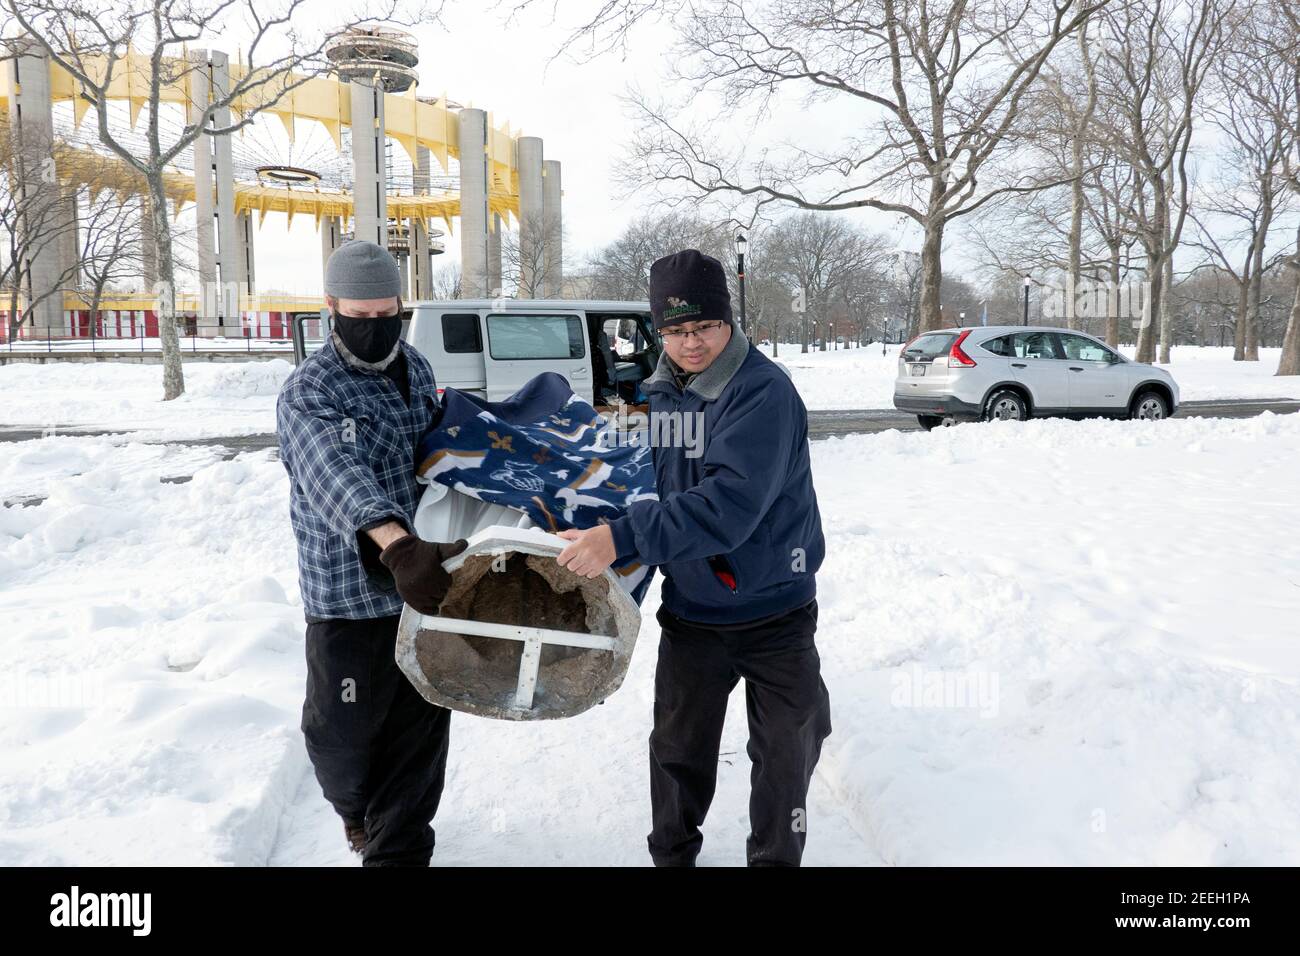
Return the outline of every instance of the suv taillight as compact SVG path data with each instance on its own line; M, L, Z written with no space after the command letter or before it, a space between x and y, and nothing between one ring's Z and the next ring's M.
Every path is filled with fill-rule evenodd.
M948 360L948 367L953 368L970 367L974 367L977 363L968 356L961 348L961 344L970 335L970 330L966 330L961 333L959 337L955 340L950 350Z

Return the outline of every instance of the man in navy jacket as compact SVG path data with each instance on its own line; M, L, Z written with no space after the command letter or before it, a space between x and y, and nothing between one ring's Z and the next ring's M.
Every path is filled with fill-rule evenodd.
M656 865L693 865L702 843L700 829L714 794L720 743L728 698L741 677L745 678L751 766L749 865L798 865L805 845L808 785L830 725L829 698L814 641L817 617L815 574L824 558L824 540L811 476L806 410L788 375L750 344L732 317L725 274L719 261L690 248L654 262L650 274L651 311L665 347L658 368L642 387L649 397L658 501L634 501L625 515L604 526L560 533L571 542L558 561L577 573L594 577L618 559L634 557L663 571L661 628L650 751L652 826L647 845Z

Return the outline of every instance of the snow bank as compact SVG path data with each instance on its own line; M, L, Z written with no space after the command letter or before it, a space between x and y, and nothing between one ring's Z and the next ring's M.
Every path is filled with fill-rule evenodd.
M267 361L231 363L185 362L186 393L172 403L162 401L162 366L121 363L89 363L11 364L0 367L0 425L46 429L66 426L138 432L137 437L184 439L274 432L274 406L279 387L292 371L292 364L280 358Z
M1300 519L1294 506L1294 477L1300 473L1300 417L1266 415L1253 420L1171 420L1149 429L1137 423L1042 421L963 426L927 435L892 432L819 443L812 454L830 553L819 579L822 614L819 639L837 723L819 770L863 824L885 861L901 864L1290 864L1300 863L1299 718Z
M107 463L56 483L42 505L0 511L0 651L8 665L0 679L0 822L0 862L53 865L266 863L284 807L297 789L305 762L293 706L303 682L301 609L286 596L297 591L292 549L278 533L287 493L283 467L262 457L206 465L186 484L160 484L158 466L123 469ZM102 439L82 439L106 445L105 456L133 451Z

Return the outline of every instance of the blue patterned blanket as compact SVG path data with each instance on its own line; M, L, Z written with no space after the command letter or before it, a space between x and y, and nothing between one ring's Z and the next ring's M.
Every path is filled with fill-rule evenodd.
M509 399L494 403L449 387L443 394L444 412L436 427L421 440L417 456L419 475L477 499L525 512L536 526L554 532L570 528L584 529L621 516L634 500L656 498L652 451L649 441L634 444L617 441L606 420L574 392L563 376L549 371L533 378ZM652 570L632 561L613 565L639 604L650 582Z

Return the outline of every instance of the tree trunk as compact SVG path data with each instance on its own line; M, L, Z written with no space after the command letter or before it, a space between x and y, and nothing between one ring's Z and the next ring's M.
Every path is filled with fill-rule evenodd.
M926 222L921 257L921 282L918 332L926 332L942 327L941 298L942 265L941 259L944 225L943 220L933 217Z
M1070 279L1067 288L1072 284L1076 291L1081 280L1082 256L1082 232L1084 205L1084 192L1082 180L1083 170L1083 142L1081 137L1076 135L1072 143L1072 162L1074 178L1072 185L1071 217L1069 236L1069 271ZM1077 313L1077 292L1066 296L1066 321L1068 329L1075 330L1079 328Z
M1165 253L1149 244L1145 249L1147 261L1147 278L1148 290L1143 307L1137 342L1135 360L1141 363L1152 364L1156 357L1156 323L1159 317L1162 301Z
M1258 263L1258 267L1254 272L1248 285L1249 289L1246 310L1246 326L1244 340L1244 357L1246 361L1259 361L1259 352L1258 331L1260 298L1262 282L1262 263ZM1259 253L1262 257L1262 246Z
M1105 337L1107 344L1112 348L1118 350L1119 346L1119 293L1121 274L1120 250L1118 245L1112 245L1110 249L1110 260L1109 267L1111 287L1107 294L1107 311Z
M1159 361L1164 364L1169 364L1171 360L1171 350L1173 330L1172 326L1173 320L1172 298L1173 276L1173 269L1172 252L1165 260L1163 275L1163 292L1160 311L1160 356Z
M1292 265L1296 271L1296 290L1283 343L1277 375L1300 375L1300 255Z
M164 401L175 399L184 393L184 384L181 355L175 317L175 273L172 251L171 225L167 218L167 204L161 173L147 176L150 195L151 224L154 229L159 280L155 298L163 363Z
M1250 278L1250 268L1251 264L1248 257L1242 277L1238 281L1238 305L1235 318L1234 333L1234 361L1244 361L1246 353L1245 348Z
M1258 338L1260 301L1264 266L1264 251L1273 216L1273 201L1269 181L1273 174L1270 170L1265 176L1262 183L1262 208L1254 239L1251 282L1247 304L1247 325L1244 338L1244 349L1245 359L1249 361L1259 361L1259 343Z

